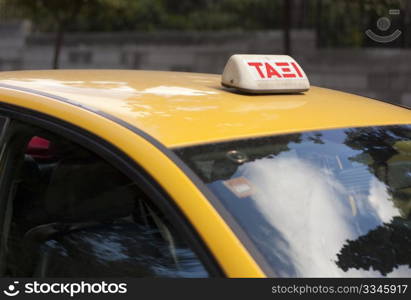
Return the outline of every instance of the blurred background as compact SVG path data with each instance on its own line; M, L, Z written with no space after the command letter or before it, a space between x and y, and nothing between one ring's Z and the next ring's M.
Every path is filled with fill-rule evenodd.
M227 58L235 53L291 54L304 68L312 84L346 91L404 105L411 106L411 1L368 0L0 0L0 70L44 69L61 68L94 68L145 69L221 73Z

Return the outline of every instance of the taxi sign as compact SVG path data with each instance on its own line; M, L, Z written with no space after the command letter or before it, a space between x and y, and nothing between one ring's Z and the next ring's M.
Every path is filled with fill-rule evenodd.
M295 60L289 56L285 55L245 55L234 55L230 57L224 69L222 77L222 86L234 88L249 93L290 93L303 92L308 90L310 86L309 81L303 70Z

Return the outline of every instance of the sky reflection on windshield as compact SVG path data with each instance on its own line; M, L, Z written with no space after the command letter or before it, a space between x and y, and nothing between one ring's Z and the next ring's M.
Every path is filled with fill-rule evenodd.
M176 151L201 178L232 215L271 267L274 275L285 277L411 277L411 135L410 126L387 126L379 127L353 128L292 134L191 147Z
M257 192L253 197L256 206L266 219L288 242L273 246L272 248L288 254L288 261L292 263L297 276L315 277L327 275L332 277L347 276L379 276L378 272L352 270L346 274L335 264L337 254L347 239L356 239L361 233L352 221L353 215L351 205L349 205L349 194L339 181L333 174L310 163L301 159L284 154L280 154L276 159L264 158L238 169L240 173L251 180L261 192ZM373 176L368 198L362 200L366 203L354 204L358 207L370 207L374 210L370 212L376 218L375 223L390 221L392 217L400 214L389 199L385 185ZM271 170L282 170L275 173ZM278 274L283 276L288 274Z

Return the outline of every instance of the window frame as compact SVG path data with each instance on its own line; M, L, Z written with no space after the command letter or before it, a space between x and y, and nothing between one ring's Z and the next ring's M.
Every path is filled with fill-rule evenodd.
M224 271L217 262L213 255L194 228L178 207L173 200L159 184L134 160L108 141L82 128L52 116L33 110L10 104L0 103L0 117L4 117L9 118L11 123L14 120L21 122L29 126L32 125L50 131L84 147L106 160L114 167L131 179L137 184L150 200L163 214L167 216L174 226L176 231L190 247L190 248L197 256L211 277L226 277ZM4 133L7 137L7 131L10 126L7 126ZM2 140L0 146L3 147L5 140ZM0 191L5 187L0 186Z

